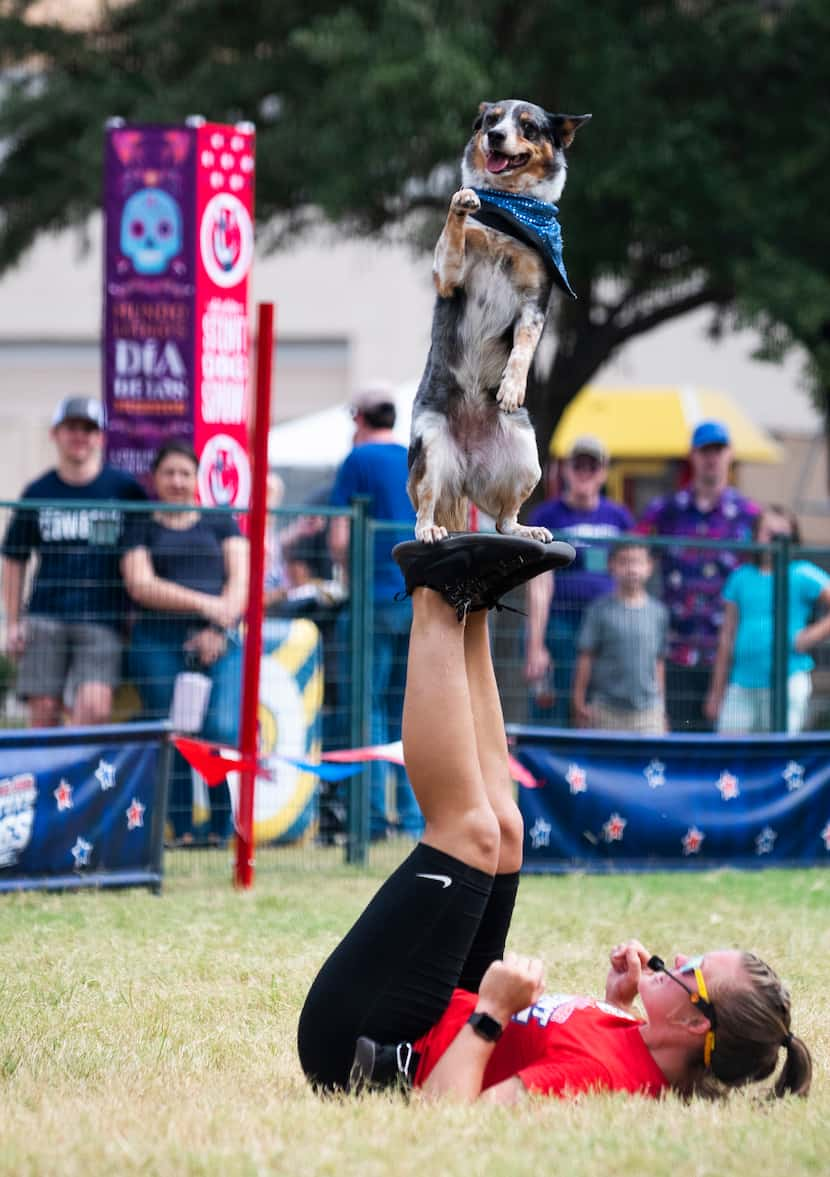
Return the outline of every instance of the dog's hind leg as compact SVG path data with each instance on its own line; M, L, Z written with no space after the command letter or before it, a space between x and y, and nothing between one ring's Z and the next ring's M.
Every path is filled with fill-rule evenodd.
M468 215L477 212L480 208L480 200L472 189L462 188L453 195L447 219L435 249L433 268L433 277L439 297L449 298L463 282L466 248L466 224Z
M504 514L499 517L496 522L496 530L501 534L533 539L543 543L547 543L553 541L553 535L546 527L522 525L518 521L518 511L528 495L524 495L515 507L506 509Z
M530 495L542 475L536 448L535 436L525 410L520 410L517 414L499 415L499 429L489 449L479 453L475 470L471 472L468 488L473 501L496 519L496 530L502 534L529 538L542 542L549 542L554 538L547 528L519 524L518 514L523 504Z
M407 489L416 512L415 537L422 542L433 543L446 537L449 529L456 526L456 512L447 509L447 502L452 503L460 496L459 457L447 435L445 419L439 414L427 412L420 415L413 427L413 438L410 448L410 469ZM440 518L436 518L436 512L441 512Z

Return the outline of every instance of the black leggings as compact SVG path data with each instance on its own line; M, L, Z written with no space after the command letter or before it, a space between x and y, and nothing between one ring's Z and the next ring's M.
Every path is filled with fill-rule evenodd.
M321 969L308 994L298 1024L298 1049L303 1070L314 1085L332 1091L346 1086L358 1036L366 1035L382 1043L413 1041L425 1034L442 1016L456 986L475 991L489 962L502 957L518 884L518 874L491 876L429 846L420 843L384 884Z

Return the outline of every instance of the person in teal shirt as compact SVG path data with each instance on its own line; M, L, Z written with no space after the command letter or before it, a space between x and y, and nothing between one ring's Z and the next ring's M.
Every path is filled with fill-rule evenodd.
M740 734L771 731L771 702L774 582L771 551L767 550L733 571L723 587L725 610L705 713L721 733ZM805 560L793 560L789 566L789 611L788 624L789 650L787 702L787 731L793 735L804 728L812 687L811 674L814 663L808 651L830 634L830 612L810 623L815 610L830 607L830 576L816 565ZM779 536L788 536L796 544L801 543L797 518L784 507L769 506L758 516L753 533L758 543L769 544Z

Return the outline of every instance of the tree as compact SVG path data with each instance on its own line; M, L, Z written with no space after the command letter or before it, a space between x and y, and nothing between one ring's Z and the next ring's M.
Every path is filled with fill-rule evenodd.
M111 113L137 120L178 120L195 111L222 120L251 119L258 125L258 217L264 238L275 247L323 215L349 233L405 233L421 245L432 244L450 193L457 185L457 163L479 100L524 95L552 110L593 111L595 120L577 136L561 210L568 270L579 298L556 306L554 359L549 373L531 383L530 406L543 448L570 397L629 339L696 308L712 307L716 323L729 326L741 313L766 326L768 341L783 330L819 353L822 345L802 324L801 292L806 283L823 293L827 271L827 229L814 256L803 250L791 281L768 291L781 254L768 204L782 205L774 177L806 181L798 206L821 209L818 182L804 162L826 147L827 117L782 126L779 103L785 93L789 119L807 111L809 84L822 88L822 55L827 19L820 0L794 0L772 9L769 0L604 0L602 5L571 5L558 0L522 8L497 0L438 5L437 0L249 1L215 0L139 0L106 10L91 28L79 31L28 22L27 0L0 0L0 61L10 79L0 118L8 149L0 165L0 268L13 264L40 232L82 222L99 203L102 121ZM783 69L778 48L784 43L792 59ZM807 80L793 82L794 63Z

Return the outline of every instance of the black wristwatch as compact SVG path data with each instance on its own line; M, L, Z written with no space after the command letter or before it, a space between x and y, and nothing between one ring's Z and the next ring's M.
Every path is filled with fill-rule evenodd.
M494 1018L484 1012L473 1012L468 1019L468 1023L473 1029L475 1033L489 1042L494 1043L501 1037L503 1030L502 1025Z

